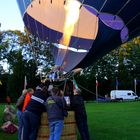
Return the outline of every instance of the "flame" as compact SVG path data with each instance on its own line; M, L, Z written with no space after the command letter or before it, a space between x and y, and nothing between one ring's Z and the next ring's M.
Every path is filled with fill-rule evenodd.
M76 0L67 0L67 2L65 6L66 17L65 18L64 28L63 35L60 41L60 43L66 46L69 46L69 43L72 35L74 31L74 27L77 22L79 18L80 8L81 5L80 2L79 2Z

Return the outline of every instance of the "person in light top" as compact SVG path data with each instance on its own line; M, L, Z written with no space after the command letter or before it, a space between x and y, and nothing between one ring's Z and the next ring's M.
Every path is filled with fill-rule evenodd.
M25 97L28 91L27 89L24 89L22 92L21 96L18 98L16 105L17 111L18 125L18 140L21 140L22 129L23 125L22 120L22 110L24 102Z

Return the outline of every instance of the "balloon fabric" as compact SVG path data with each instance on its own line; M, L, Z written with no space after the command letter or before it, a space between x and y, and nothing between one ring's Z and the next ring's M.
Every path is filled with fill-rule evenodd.
M140 0L17 0L22 17L25 25L29 32L38 37L40 40L49 42L51 45L51 50L54 60L55 64L60 67L62 71L66 71L67 72L75 68L79 67L84 68L91 65L103 56L120 45L126 42L131 39L140 35ZM76 1L77 6L70 7L72 8L77 8L79 12L78 15L77 21L74 25L68 45L65 45L64 36L65 32L64 30L66 23L67 12L66 9L68 5L72 1ZM76 13L73 13L71 20L73 19Z

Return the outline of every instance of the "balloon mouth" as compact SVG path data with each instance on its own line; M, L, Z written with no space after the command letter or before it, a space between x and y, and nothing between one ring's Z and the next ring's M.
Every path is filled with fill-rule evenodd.
M62 44L53 43L53 46L59 49L65 50L66 51L70 51L78 53L85 53L89 52L89 50L81 49L77 49L73 47L69 47Z
M71 47L66 46L61 44L53 43L53 48L55 52L56 52L54 58L55 56L55 65L58 66L63 67L61 66L66 66L67 64L68 63L69 63L67 59L68 55L68 54L72 53L78 55L76 54L80 55L84 55L87 54L88 50L80 49L78 49ZM73 59L73 57L70 57L70 59Z

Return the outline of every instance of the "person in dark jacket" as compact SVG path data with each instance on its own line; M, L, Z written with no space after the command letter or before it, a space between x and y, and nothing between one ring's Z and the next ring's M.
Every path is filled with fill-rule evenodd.
M48 118L50 129L50 135L49 140L60 140L61 135L64 123L64 116L65 118L68 114L66 110L65 111L65 106L66 104L65 100L62 96L62 92L57 88L52 88L51 92L52 96L49 97L46 102L46 106Z
M84 101L81 95L81 90L79 89L75 89L74 92L74 94L71 98L71 106L73 111L74 109L76 122L81 138L81 140L90 140L88 128L87 119L86 109L85 108Z
M25 110L23 114L23 127L24 125L23 134L23 140L36 140L37 138L37 134L40 123L40 120L42 112L46 111L44 104L44 103L46 100L48 96L46 91L47 91L46 87L42 85L40 85L31 97L31 99Z

